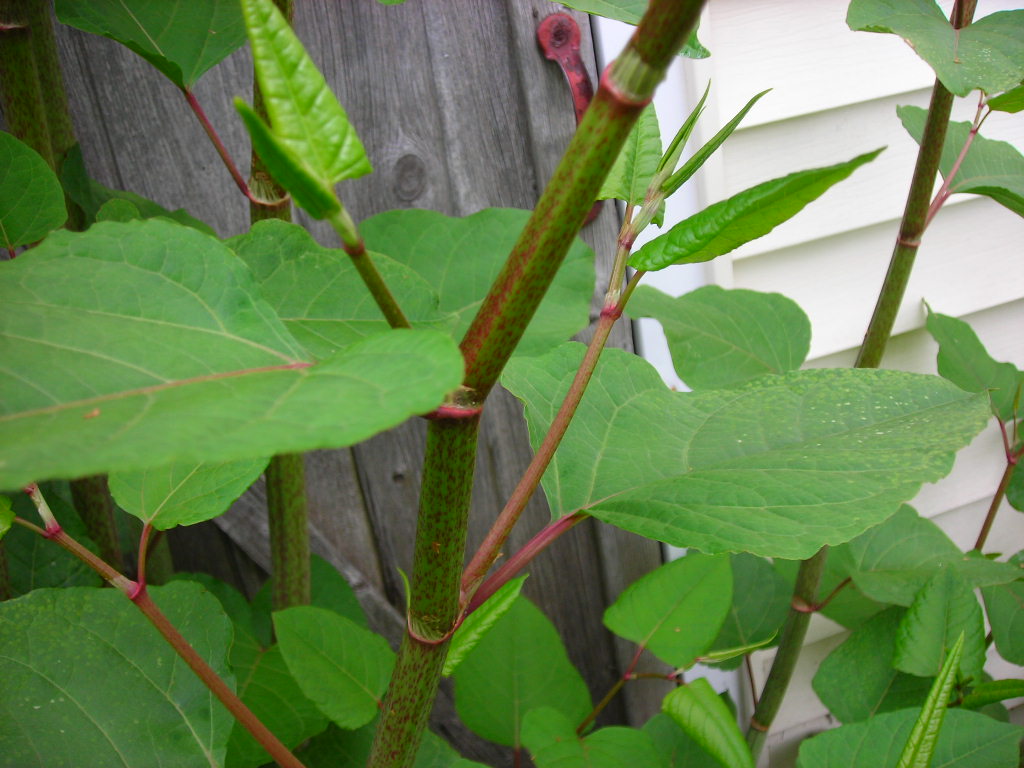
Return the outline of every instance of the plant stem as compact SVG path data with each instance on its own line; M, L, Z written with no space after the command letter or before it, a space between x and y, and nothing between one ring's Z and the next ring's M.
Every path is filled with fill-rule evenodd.
M779 709L798 660L811 616L804 606L813 605L827 556L828 547L824 547L800 566L788 618L783 628L778 649L767 680L747 730L746 738L755 762L764 744L769 728Z
M980 129L985 117L983 113L985 106L984 95L982 91L979 98L979 103L972 126L964 143L956 159L945 176L941 185L930 205L926 215L925 228L929 225L931 221L951 194L951 185Z
M974 549L980 552L985 544L1012 477L1018 462L1014 460L1008 460L1003 474L994 494L975 544Z
M924 130L905 208L888 270L866 333L855 362L856 368L876 368L880 364L907 286L921 238L927 225L932 191L938 170L953 102L952 94L936 78L933 88ZM756 761L788 687L806 635L818 588L828 554L828 547L823 547L815 555L801 563L797 576L791 606L773 663L747 732L747 742ZM977 0L957 0L951 14L952 25L958 30L970 23Z
M275 611L289 607L310 604L310 548L308 526L308 513L303 454L283 454L272 458L266 470L267 504L272 563L272 604Z
M338 212L329 218L330 222L342 241L343 246L378 306L392 328L410 328L411 326L375 265L355 224L343 206Z
M225 147L218 134L191 90L186 88L182 92L190 108L200 123L239 190L254 204L261 205L262 201L252 194L245 180Z
M0 0L0 100L8 130L42 156L51 168L56 166L45 109L46 101L42 90L33 41L34 36L31 24L35 15L33 6L42 5L36 0Z
M82 520L90 537L99 547L101 558L119 568L124 566L115 519L115 506L108 487L106 475L95 475L71 481L70 486L74 506Z
M639 645L635 654L627 668L622 675L612 686L602 699L584 719L576 729L576 735L581 736L613 699L623 687L627 681L634 678L633 672L641 656L645 646Z

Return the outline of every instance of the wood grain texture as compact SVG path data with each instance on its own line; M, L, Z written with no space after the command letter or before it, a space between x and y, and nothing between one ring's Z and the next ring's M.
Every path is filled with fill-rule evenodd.
M356 220L396 207L430 208L451 215L465 215L488 206L532 207L575 129L571 100L560 70L540 54L534 38L537 22L560 7L540 0L469 0L457 6L433 0L388 7L375 3L331 3L319 0L296 5L295 27L355 124L375 167L373 175L340 185L339 193ZM130 52L112 42L61 27L58 37L77 132L90 173L106 185L143 194L170 208L185 207L227 237L246 229L248 209L175 87ZM349 450L317 452L307 456L313 550L329 559L351 580L375 628L395 643L402 629L399 569L410 569L425 424L416 420ZM659 546L591 521L573 531L535 562L526 590L555 622L597 700L621 673L633 651L615 640L600 624L604 607L631 581L661 562ZM485 413L474 489L470 547L479 542L530 459L521 407L507 392L495 391ZM248 142L230 99L251 94L251 59L243 49L209 72L196 87L196 95L245 175ZM218 524L257 565L269 565L262 485L256 484ZM450 692L441 696L433 727L452 737L466 755L496 766L511 764L507 751L469 737L453 718ZM661 699L652 687L630 687L604 715L602 722L643 722ZM609 204L582 235L597 252L599 273L608 275L618 223L614 207ZM517 547L550 519L545 501L536 497L508 546ZM180 536L175 555L211 549L193 535ZM574 13L584 30L584 52L596 79L588 20ZM309 225L319 241L335 247L335 236L319 221ZM631 348L631 332L626 326L615 330L610 344ZM251 569L236 579L249 589L258 571ZM213 549L224 557L220 540Z

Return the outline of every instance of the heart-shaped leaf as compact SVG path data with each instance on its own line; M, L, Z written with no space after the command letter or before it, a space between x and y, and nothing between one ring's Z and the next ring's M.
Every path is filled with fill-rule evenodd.
M971 440L989 419L984 397L968 394L941 378L892 371L810 370L763 378L737 389L671 393L650 364L626 352L606 350L543 482L554 516L582 510L619 527L678 546L694 547L704 552L745 551L770 557L805 558L824 545L846 541L889 517L926 482L932 482L949 471L955 451ZM582 345L566 344L543 357L511 361L502 383L524 402L532 445L538 445L570 385L584 353Z
M801 211L806 205L819 197L832 186L848 177L860 166L874 159L883 150L879 149L836 165L797 172L757 185L710 206L674 226L667 232L645 244L631 256L629 265L638 270L655 271L676 264L706 262L735 249L766 234Z
M688 668L710 646L720 629L731 604L732 590L732 572L728 557L692 553L665 564L631 584L604 613L604 623L612 631L648 649L663 661L676 668Z
M508 611L468 654L455 671L456 707L461 721L480 736L508 746L521 745L522 718L532 709L542 706L554 708L571 722L580 723L590 710L591 705L586 685L569 660L558 633L548 619L531 602L520 596Z
M159 530L164 530L180 525L191 525L221 515L262 473L268 462L268 457L222 463L181 463L134 472L116 472L109 476L110 492L122 509Z
M428 210L393 210L371 217L362 223L361 230L369 249L386 255L418 273L441 297L440 311L457 317L453 337L460 340L530 216L528 211L495 208L484 210L464 218L453 218ZM516 351L522 355L542 354L584 328L589 321L589 304L595 281L592 252L581 240L575 239Z
M245 43L245 30L237 0L163 0L155 3L148 0L91 0L85 3L74 0L56 0L56 14L62 23L115 40L142 56L180 88L188 89L207 71Z
M5 265L0 288L0 354L11 372L2 381L5 394L0 422L0 487L17 487L45 477L70 477L189 461L216 462L350 444L435 407L462 379L463 360L451 340L432 331L391 331L368 338L318 363L293 339L262 297L247 268L221 243L189 228L158 220L97 224L84 233L57 232L32 251Z
M43 589L0 604L0 758L9 766L108 765L137 766L152 765L155 757L165 765L222 765L232 722L231 716L150 623L116 590L79 587L59 590ZM150 595L173 625L233 690L234 680L226 662L232 627L215 599L196 584L181 582L150 589Z
M975 136L950 185L950 192L986 195L1019 215L1024 216L1024 155L1011 143L987 139L979 134ZM948 127L939 168L944 178L948 176L969 137L971 126L970 122L951 122ZM897 113L909 134L919 143L923 135L926 111L912 106L897 107Z
M1013 87L1024 79L1024 11L1007 11L991 14L959 30L954 29L934 0L853 0L848 8L847 23L852 30L896 34L905 39L919 56L929 64L945 87L955 95L966 96L971 90L981 89L989 93L998 93Z
M931 680L900 672L892 666L896 635L905 610L898 608L891 608L875 616L859 627L821 663L813 679L814 692L834 717L845 723L862 721L881 713L923 704L931 687Z
M54 173L40 155L9 133L0 131L0 247L7 249L29 244L41 239L65 222L67 215L62 189Z
M389 325L349 258L342 250L321 247L304 228L292 223L271 219L256 223L248 233L224 241L249 267L260 286L261 295L273 308L291 334L314 356L321 359L363 338L387 330ZM423 278L410 269L380 254L373 254L374 261L403 311L415 327L448 330L453 320L438 310L438 297Z
M756 292L742 289L726 290L717 286L705 286L675 299L651 287L640 286L629 301L629 313L635 317L653 317L660 322L664 330L676 371L682 380L693 389L732 387L766 374L778 374L797 369L803 364L809 349L811 332L809 319L796 303L780 294Z

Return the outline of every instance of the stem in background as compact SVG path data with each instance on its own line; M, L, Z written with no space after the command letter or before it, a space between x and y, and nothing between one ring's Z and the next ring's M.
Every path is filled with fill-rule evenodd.
M12 590L10 584L8 563L4 546L0 539L0 602L12 598Z
M934 84L924 130L899 232L885 279L855 364L859 368L875 368L880 364L907 286L921 238L927 225L931 196L950 118L953 97L937 78ZM747 732L747 741L755 761L764 745L767 733L779 709L799 657L811 616L806 607L815 605L815 598L827 558L828 548L824 546L818 553L801 563L797 576L791 607L769 675ZM957 29L967 26L973 17L976 0L957 0L951 14L951 24Z
M411 326L375 265L355 224L345 209L341 207L338 212L328 219L342 241L343 246L378 306L392 328L410 328Z
M641 656L645 646L639 645L633 658L624 673L613 685L601 700L584 719L576 729L577 736L582 736L586 729L590 726L624 686L627 680L633 679L633 672Z
M250 190L247 184L207 116L191 90L186 88L182 92L190 108L197 118L239 190L254 204L262 205L263 201L256 197Z
M792 603L787 620L783 628L779 646L768 677L747 731L746 738L755 762L765 742L769 728L779 709L798 660L811 616L805 607L813 604L827 557L827 547L823 547L819 552L801 564L794 591Z
M33 41L34 36L31 24L35 15L32 6L41 5L37 0L0 0L0 102L9 131L41 155L51 168L56 167L45 109L46 99L42 89Z
M974 547L975 550L981 551L987 539L999 508L1002 502L1018 462L1014 459L1007 461L1006 467L991 502Z
M266 470L267 503L272 562L272 603L274 611L299 605L308 605L310 601L310 549L308 523L308 513L303 454L283 454L272 458Z
M74 506L85 526L89 536L98 545L101 558L120 569L124 565L115 518L115 506L108 487L106 475L95 475L71 481L70 486Z

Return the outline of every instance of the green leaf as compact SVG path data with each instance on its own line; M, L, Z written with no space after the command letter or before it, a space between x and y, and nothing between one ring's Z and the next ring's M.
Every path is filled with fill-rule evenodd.
M256 223L248 233L224 241L248 265L260 287L262 297L269 303L290 333L314 356L322 358L367 336L386 330L390 327L348 256L341 250L321 247L303 227L281 220L270 219ZM380 254L373 254L373 259L400 306L415 327L448 330L454 320L439 311L437 295L418 274Z
M1010 143L988 139L980 135L975 136L950 185L950 192L976 194L987 196L1019 215L1024 216L1024 158L1019 149ZM940 163L940 171L944 178L948 176L968 139L971 128L970 122L951 122L948 127ZM907 131L919 144L923 135L926 110L911 106L897 107L897 113Z
M455 339L461 339L526 223L530 212L514 209L486 209L465 218L452 218L436 212L423 210L397 210L381 213L362 222L361 230L368 248L400 262L424 278L441 297L440 310L457 318L451 333ZM592 250L580 240L575 239L516 351L520 355L542 354L584 328L589 321L589 303L595 281Z
M683 150L691 135L696 124L704 110L706 101L710 91L710 80L701 97L680 127L662 156L657 169L662 175L669 176L676 167Z
M577 737L574 724L561 712L549 707L541 707L528 712L523 721L522 732L523 744L528 748L537 768L619 768L630 765L641 766L659 766L662 762L648 734L643 731L624 727L609 727L601 729L583 738Z
M918 592L936 573L952 567L972 587L987 586L1008 583L1019 575L1011 565L965 555L934 522L919 516L911 506L904 505L890 519L829 552L829 560L843 575L851 578L861 592L869 598L880 602L909 606Z
M836 560L832 554L846 545L839 545L831 550L820 580L818 594L823 598L832 596L820 611L826 617L851 630L858 627L871 617L885 609L886 605L870 599L861 592L854 582L843 584L849 576L843 569L834 566ZM774 570L790 585L790 594L794 589L801 562L776 558L772 561Z
M771 89L768 89L757 94L750 99L741 110L674 173L662 184L662 189L667 196L671 195L676 191L697 172L734 131L755 103Z
M500 588L482 605L465 619L452 636L443 667L443 676L451 676L465 657L480 641L499 619L508 612L518 597L527 576L523 575L508 582Z
M7 562L8 586L11 596L23 595L40 588L81 586L96 587L103 585L103 580L87 565L77 557L51 541L21 526L14 526L3 539L4 556ZM52 510L65 532L94 554L98 554L98 548L92 540L74 508L57 494L51 493L46 484L41 484L41 489ZM38 521L37 511L26 494L20 493L12 498L12 509L16 515L31 521Z
M961 677L979 679L985 660L985 632L981 608L973 592L952 568L948 568L934 575L920 590L901 621L896 637L893 659L893 664L898 670L923 677L932 677L939 674L944 661L960 635L964 636L962 654L959 659Z
M1024 388L1024 373L1010 363L1000 363L991 358L970 325L959 319L933 312L929 307L926 328L939 345L937 364L939 373L966 391L977 392L988 392L1000 420L1005 422L1014 418L1014 406Z
M431 331L388 331L353 345L317 364L293 338L261 297L249 271L220 242L184 227L153 219L146 222L96 224L85 233L58 232L18 260L2 265L6 273L0 288L0 304L6 307L0 331L0 355L13 373L2 380L5 395L0 422L0 488L21 486L38 478L78 476L189 461L218 462L353 443L433 408L462 381L463 361L451 339Z
M15 514L11 505L11 499L5 496L0 496L0 539L2 539L10 529L13 524Z
M808 557L824 544L840 544L888 518L926 482L932 482L949 471L955 451L973 438L989 419L987 402L937 377L891 371L809 370L762 378L736 389L685 393L670 392L650 364L624 351L606 350L543 482L546 495L555 517L581 510L612 524L658 540L711 553L735 551L795 559ZM566 343L543 358L512 360L501 381L524 403L532 445L539 445L582 360L583 345Z
M947 710L947 706L953 686L958 676L957 671L960 665L960 655L963 649L964 635L962 631L948 654L922 708L921 712L901 753L897 768L929 768L933 758L938 738Z
M235 626L237 635L240 628L247 636L253 633L252 615L252 609L249 602L238 589L208 574L178 571L170 575L170 581L187 581L197 583L214 596L220 603L222 608Z
M596 199L619 199L629 204L639 205L643 203L652 178L657 170L662 153L659 125L654 105L650 104L642 112L630 132L612 168L605 179Z
M185 209L168 210L152 201L130 192L111 189L89 177L82 157L80 145L76 143L66 154L60 169L60 180L65 192L84 212L86 225L91 225L96 221L100 211L106 204L114 200L121 200L130 203L139 213L138 218L146 219L164 217L183 225L191 227L212 236L216 236L214 230L203 222L193 217Z
M857 723L821 733L802 742L796 768L894 768L911 732L920 710L908 709L880 715L862 723ZM933 766L944 768L1017 768L1019 757L1019 743L1024 730L1017 726L998 722L982 714L951 708L947 713L933 756Z
M692 553L665 564L631 584L604 613L604 624L615 633L647 648L659 658L675 668L688 668L710 647L721 627L731 604L732 592L732 573L728 557Z
M832 186L848 177L860 166L874 159L883 150L879 149L859 156L849 161L831 166L801 171L757 185L710 206L673 227L667 232L644 245L632 255L628 264L638 270L655 271L674 264L705 262L714 259L766 234L801 211L806 205L819 197Z
M961 706L967 709L977 709L993 703L1024 696L1024 680L1014 679L981 682L974 686L969 694L964 697Z
M310 171L319 182L329 186L344 179L356 178L371 172L372 168L361 143L345 112L287 22L271 0L242 0L242 9L252 47L255 71L275 138ZM277 179L287 187L284 179Z
M290 673L277 645L264 650L252 636L236 626L235 639L231 653L231 664L238 682L237 694L260 721L290 749L324 730L329 721L313 703L306 698ZM271 761L269 754L240 723L235 722L229 740L225 768L255 768Z
M743 649L766 646L772 642L787 617L791 599L792 589L767 561L745 553L729 556L733 578L732 603L721 629L704 658L733 649ZM740 660L737 655L721 664L723 668L731 669L739 666Z
M663 700L662 711L670 715L681 728L724 768L754 768L754 762L743 736L740 732L733 714L705 678L699 678L672 691Z
M274 627L282 654L290 672L304 694L315 703L326 716L342 728L358 728L374 719L387 686L394 663L394 655L383 638L328 610L311 606L302 606L274 612Z
M993 110L1011 113L1016 113L1024 110L1024 84L1022 84L988 100L986 105Z
M624 22L636 26L640 20L648 5L647 0L571 0L559 4L584 12ZM696 29L690 35L680 54L688 58L699 59L710 57L710 52L698 42Z
M104 203L96 213L96 221L109 221L126 222L134 220L139 220L144 218L135 204L125 199L114 198Z
M1008 502L1014 509L1024 512L1024 470L1019 471L1015 468L1020 465L1020 461L1011 471L1011 475L1007 486L1005 495Z
M84 31L113 39L140 55L182 89L188 89L207 71L245 43L245 32L237 0L165 0L155 3L144 0L91 0L87 3L70 0L56 0L56 14L61 22Z
M778 374L797 369L803 364L809 349L811 332L809 319L796 303L780 294L758 292L741 289L727 290L717 286L705 286L675 299L651 287L640 286L630 300L628 313L635 317L653 317L660 322L665 332L676 371L682 380L693 389L710 389L735 386L767 374Z
M649 736L662 760L661 768L708 768L710 757L698 743L693 739L666 713L658 713L647 721L642 729Z
M298 756L307 768L363 768L368 762L377 721L355 730L343 730L332 724L321 734L313 738ZM412 768L487 768L481 764L464 759L446 742L428 729L424 734Z
M454 673L456 708L462 722L480 736L507 746L519 745L522 720L528 711L539 706L548 706L558 711L571 722L580 722L592 709L585 683L570 662L556 630L547 618L527 599L520 597L465 658Z
M0 763L21 768L65 765L139 766L152 765L156 755L164 766L221 765L232 722L230 715L149 622L117 590L86 588L40 590L0 605ZM181 582L149 589L152 598L193 647L231 688L235 686L226 659L232 627L215 600L196 585Z
M931 686L930 680L899 672L892 665L896 635L905 610L898 608L891 608L875 616L859 627L821 663L813 679L814 692L834 717L845 723L863 721L881 713L923 704Z
M0 247L10 249L40 240L53 230L63 225L67 217L63 192L55 175L46 162L39 154L7 132L0 131Z
M192 462L175 464L134 472L114 472L109 477L110 492L120 507L158 530L164 530L180 525L190 525L219 516L261 475L268 462L268 457L216 464Z
M847 23L852 30L895 34L905 39L917 54L928 63L944 86L957 96L966 96L971 90L980 89L990 93L998 93L1016 85L1024 78L1024 11L1003 11L986 16L959 30L954 29L934 0L853 0L848 8Z
M996 649L1003 658L1015 664L1024 665L1024 574L1017 580L1004 584L985 587L981 590ZM1019 568L1024 568L1024 551L1018 553L1009 561ZM1016 472L1019 476L1024 472Z

